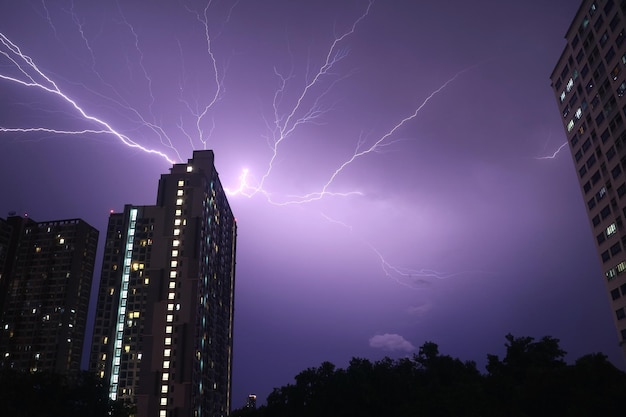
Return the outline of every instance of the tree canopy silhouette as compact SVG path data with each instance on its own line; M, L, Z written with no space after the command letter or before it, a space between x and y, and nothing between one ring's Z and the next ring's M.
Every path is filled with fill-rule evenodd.
M546 336L537 341L531 337L515 337L508 333L505 344L506 352L502 360L496 355L487 355L488 363L484 375L478 370L475 362L463 361L440 353L436 343L425 342L411 358L391 359L387 357L375 362L361 358L353 358L346 369L336 368L331 362L323 362L319 367L306 369L295 376L295 382L273 390L265 405L255 410L248 409L234 410L232 416L270 417L427 416L443 417L448 416L520 416L622 416L626 387L626 374L611 364L605 355L598 353L583 356L570 366L564 361L565 351L560 348L558 339Z

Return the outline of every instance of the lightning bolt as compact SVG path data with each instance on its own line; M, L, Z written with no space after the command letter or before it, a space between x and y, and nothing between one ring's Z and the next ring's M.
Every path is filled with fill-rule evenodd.
M102 130L115 137L123 144L132 148L136 148L146 153L158 155L170 163L175 162L163 152L145 147L134 141L126 135L116 130L108 123L88 113L73 99L62 91L55 82L38 67L32 58L22 52L18 46L14 43L4 34L0 32L0 43L3 48L0 52L14 67L17 71L19 76L12 76L0 73L0 79L12 82L25 87L30 88L37 89L54 96L71 106L84 120L95 123L103 128ZM45 131L49 133L67 134L67 130L59 130L48 128L29 128L25 129L0 127L0 131L8 132L8 131L28 133L30 131Z
M539 157L535 157L534 159L541 160L551 159L555 159L556 157L561 151L563 149L568 145L568 142L566 141L551 155Z
M370 242L362 238L357 238L374 253L379 260L381 269L386 277L398 284L416 290L423 289L431 285L433 280L444 280L456 277L476 275L481 275L490 274L489 272L478 270L470 270L454 272L443 272L432 269L422 268L419 269L402 267L391 264L379 250ZM319 213L328 223L336 224L352 233L354 232L352 226L340 220L335 219L323 213Z

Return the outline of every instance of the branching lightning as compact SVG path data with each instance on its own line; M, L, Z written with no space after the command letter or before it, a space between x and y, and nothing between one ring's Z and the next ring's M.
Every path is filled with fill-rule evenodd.
M171 163L175 162L162 152L145 147L134 141L128 136L117 131L107 122L87 113L76 101L62 91L55 82L42 71L29 56L24 54L17 45L10 40L2 33L0 33L0 43L3 48L0 52L8 61L12 63L19 74L21 78L0 73L0 79L12 82L30 88L38 89L55 96L69 105L83 117L87 121L92 122L103 127L105 131L117 138L120 142L129 147L139 149L144 152L158 155ZM33 128L25 129L0 127L0 131L21 131L26 133ZM66 130L47 129L46 132L50 133L67 134ZM37 127L42 130L47 128Z
M294 70L284 71L274 68L277 86L268 102L269 116L264 117L269 154L264 172L256 179L248 169L243 169L236 189L226 189L231 196L240 195L250 198L260 193L269 204L283 206L310 203L330 197L363 196L360 190L332 191L336 179L354 163L367 155L379 153L400 140L396 136L401 129L416 119L426 105L470 68L460 71L433 90L407 115L400 119L375 140L357 139L354 149L328 176L326 180L316 191L301 195L288 195L277 198L266 188L285 142L297 140L300 129L306 125L319 123L334 108L324 103L332 89L350 74L339 75L337 69L338 64L349 56L346 41L354 35L370 14L375 0L368 0L364 9L344 30L334 36L317 66L308 66L310 70L300 88L293 92ZM155 79L148 70L142 49L141 34L124 14L121 5L117 4L118 26L131 36L131 46L141 72L142 86L149 97L148 110L143 112L129 101L121 90L107 81L97 68L98 59L96 44L90 42L85 23L79 16L72 2L68 12L92 70L100 83L106 87L108 95L91 86L79 84L87 92L109 104L136 126L158 139L160 148L175 155L175 159L163 152L144 145L103 117L96 116L86 105L64 89L3 33L0 33L0 55L6 62L4 68L11 68L11 73L0 73L0 80L38 91L54 97L69 107L73 113L87 125L83 129L59 129L43 126L12 127L0 125L0 133L27 134L39 133L70 136L99 135L112 136L124 145L158 156L170 163L184 160L169 131L161 125L153 110L157 98L153 90ZM194 98L189 100L182 41L178 41L181 74L178 83L178 102L183 104L175 126L169 126L193 148L206 149L216 126L214 111L225 94L226 65L214 50L215 32L210 23L212 0L208 0L204 5L196 10L186 6L186 10L201 28L202 51L208 69L207 84L209 88L202 94L193 91ZM428 269L412 269L393 266L371 243L362 241L378 257L382 271L386 276L400 284L415 289L422 288L434 279L445 279L478 271L444 273ZM60 37L47 4L42 0L44 17L60 43ZM339 224L352 232L352 226L322 214L327 221ZM224 22L228 23L239 1L234 1L228 10ZM564 143L551 157L542 157L536 159L553 159L568 143Z

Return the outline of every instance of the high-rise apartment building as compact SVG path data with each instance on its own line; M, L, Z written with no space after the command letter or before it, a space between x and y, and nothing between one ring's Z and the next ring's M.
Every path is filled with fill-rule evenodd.
M76 219L40 222L16 216L11 216L0 222L0 288L2 299L0 303L0 366L33 372L45 370L66 373L79 371L84 339L98 238L98 231L82 220Z
M236 223L214 165L213 151L196 151L187 163L175 164L168 174L162 175L159 182L156 205L146 206L127 205L122 213L112 213L109 219L96 312L90 368L98 373L110 387L110 398L127 399L136 403L138 416L168 417L173 416L226 416L230 411L232 361L236 232Z
M551 81L562 118L593 234L611 307L620 345L626 356L626 123L626 41L626 1L602 0L584 0L565 36L567 44L551 76Z

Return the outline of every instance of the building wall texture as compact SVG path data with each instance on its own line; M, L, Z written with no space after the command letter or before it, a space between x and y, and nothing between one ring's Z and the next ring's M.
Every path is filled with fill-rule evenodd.
M605 284L619 343L626 358L626 230L623 225L626 213L626 98L626 0L584 0L565 36L567 44L551 76L551 80L572 155L595 242L602 270L601 278Z

